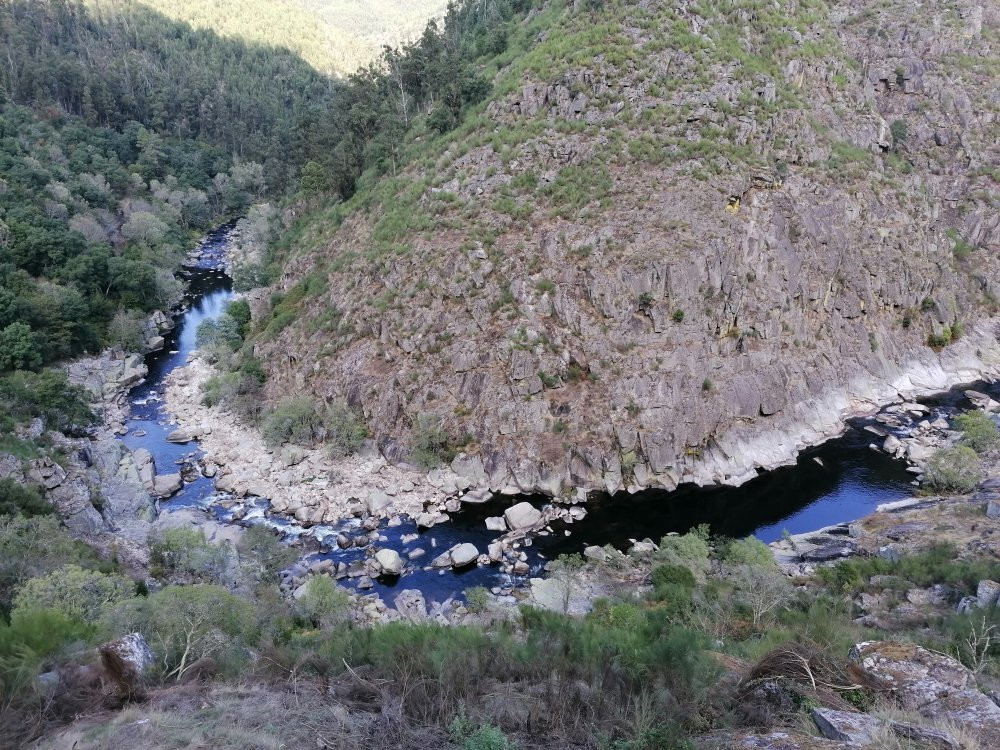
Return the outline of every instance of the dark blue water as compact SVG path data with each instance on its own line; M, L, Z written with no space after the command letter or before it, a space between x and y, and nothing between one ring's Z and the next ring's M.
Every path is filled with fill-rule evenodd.
M735 537L754 535L766 542L778 539L784 531L798 533L856 519L873 511L876 505L909 496L914 489L904 463L869 448L869 443L883 440L863 430L863 422L856 422L838 439L801 455L796 465L775 470L738 488L699 488L687 485L671 492L649 490L634 495L596 496L587 503L588 517L569 525L559 522L525 548L532 575L539 575L546 561L562 553L574 553L593 543L627 549L631 539L658 539L669 531L682 533L699 524L708 524L714 534ZM420 532L408 518L400 526L379 528L381 538L368 548L338 549L334 538L342 531L353 537L362 533L356 518L334 526L303 527L283 516L271 516L267 499L251 498L239 501L216 491L214 480L196 475L179 493L162 505L166 508L201 507L225 522L269 525L300 548L307 562L326 558L346 563L367 557L372 548L391 547L406 558L411 551L422 548L426 554L408 564L409 572L399 581L377 581L375 590L385 595L395 588L419 588L431 599L440 601L474 585L509 587L524 581L501 573L497 566L444 572L423 569L437 555L459 542L473 542L482 553L497 534L486 531L484 519L525 498L499 498L483 505L467 506L448 523ZM158 473L170 473L200 457L197 444L175 445L165 439L174 428L163 408L164 379L173 369L183 366L196 347L196 330L202 321L218 317L232 296L231 284L223 269L223 255L231 227L226 226L205 238L202 260L184 270L189 282L185 311L180 314L163 350L146 357L150 375L131 392L132 412L124 442L132 449L144 447L153 454ZM958 391L932 401L939 414L953 413L961 397ZM358 579L343 579L342 585L355 586ZM541 507L548 498L529 498Z

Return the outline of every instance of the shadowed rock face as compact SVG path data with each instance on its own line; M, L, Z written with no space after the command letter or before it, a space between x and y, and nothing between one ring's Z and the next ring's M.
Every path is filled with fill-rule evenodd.
M998 23L997 4L962 1L956 7L913 10L900 0L878 10L857 2L834 2L828 15L808 19L785 7L763 25L823 44L808 56L797 43L770 49L761 73L709 51L694 55L644 14L669 14L708 39L735 39L743 50L765 49L768 32L722 10L709 19L679 8L625 9L615 46L632 60L619 69L598 51L557 74L515 67L500 74L496 95L473 134L432 153L433 173L412 170L400 177L406 188L333 228L320 216L308 223L281 287L286 292L310 273L326 280L325 290L300 302L297 322L258 347L270 372L269 397L275 402L295 391L346 401L361 411L388 456L404 457L418 413L440 414L453 433L472 436L487 485L497 491L560 494L575 486L612 491L692 482L738 484L841 431L842 419L880 404L1000 373L995 299L1000 298L1000 217L995 210L996 112L988 71L998 60L988 28ZM587 20L568 12L536 47L582 32ZM422 229L392 233L403 217Z

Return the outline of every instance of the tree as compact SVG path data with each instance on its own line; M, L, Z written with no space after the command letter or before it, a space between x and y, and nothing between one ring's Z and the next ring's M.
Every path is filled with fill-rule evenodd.
M16 322L8 325L0 333L0 370L25 369L34 369L42 365L42 357L39 350L39 343L30 326L22 322Z
M154 245L162 242L168 231L167 224L153 214L142 210L131 215L122 227L121 232L125 238L149 245Z
M181 586L169 586L147 597L138 597L121 602L107 617L108 625L116 632L138 631L145 636L160 659L165 676L181 680L197 661L229 651L236 657L247 643L251 642L256 623L252 604L216 585L196 584Z
M108 325L107 338L108 343L125 351L140 351L143 346L144 315L136 311L119 308Z

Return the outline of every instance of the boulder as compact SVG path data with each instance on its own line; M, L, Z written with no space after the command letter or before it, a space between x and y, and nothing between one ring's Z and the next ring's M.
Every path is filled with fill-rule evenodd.
M153 494L161 498L165 498L174 494L180 490L182 486L182 478L180 473L156 476L153 482Z
M992 498L988 503L986 511L987 517L994 519L1000 518L1000 499L996 498Z
M435 557L431 562L431 566L436 569L448 568L452 566L452 561L450 551L446 551Z
M499 517L487 517L485 521L486 527L489 531L503 532L507 531L507 524L503 516Z
M943 654L932 652L914 644L890 641L860 643L853 648L850 656L864 669L885 681L890 688L893 696L903 709L916 712L933 723L951 722L962 728L980 741L984 747L1000 747L1000 707L978 689L974 674L956 660Z
M842 711L819 707L812 710L812 718L823 736L829 739L865 745L870 744L882 725L882 721L869 715L857 712Z
M143 682L146 674L154 663L154 656L148 644L140 633L131 633L98 647L104 671L114 690L115 695L121 700L142 699L145 694Z
M601 546L589 546L584 549L583 555L588 559L599 562L603 562L607 560L608 556L607 552Z
M414 589L406 589L397 594L393 600L395 608L400 614L404 618L414 622L425 620L427 617L426 601L421 591Z
M449 552L453 567L461 567L474 563L479 555L478 550L475 545L467 542L455 546Z
M542 515L540 511L535 508L528 502L521 502L505 510L504 515L507 525L512 530L522 530L531 528L541 521Z
M390 549L381 549L375 555L375 560L380 567L383 575L401 575L404 569L404 563L397 551Z
M981 580L978 585L976 594L977 604L978 608L988 608L997 606L1000 595L1000 583L990 580Z
M193 441L195 439L193 435L186 430L182 429L177 429L168 434L166 438L167 441L172 443L183 444Z
M498 542L493 542L488 545L488 555L491 562L500 562L503 558L503 545Z
M493 497L493 493L488 487L471 490L461 497L461 503L480 504L488 501Z
M392 498L384 492L377 491L370 493L366 501L366 506L369 513L374 516L378 515L388 508L392 503Z

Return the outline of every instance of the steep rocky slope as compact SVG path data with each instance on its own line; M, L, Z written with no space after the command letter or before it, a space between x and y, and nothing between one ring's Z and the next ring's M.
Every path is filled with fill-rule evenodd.
M996 314L1000 291L998 183L998 6L994 1L938 3L737 0L725 3L661 2L539 3L518 30L523 47L485 65L496 73L491 99L450 135L432 136L416 127L409 168L362 189L351 202L307 215L287 238L287 269L257 348L267 363L273 402L295 392L349 403L362 412L387 457L405 459L418 414L438 414L468 454L482 457L489 486L509 492L672 487L683 481L737 483L838 431L844 417L890 399L1000 372Z

